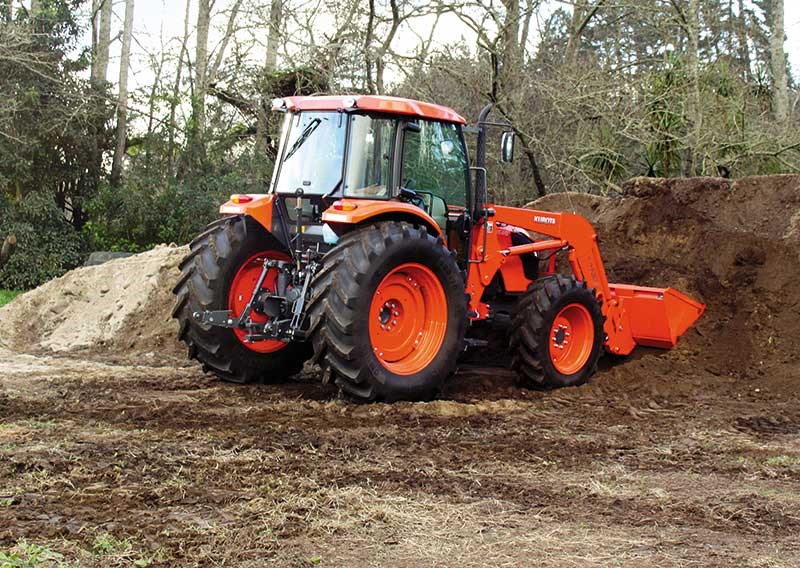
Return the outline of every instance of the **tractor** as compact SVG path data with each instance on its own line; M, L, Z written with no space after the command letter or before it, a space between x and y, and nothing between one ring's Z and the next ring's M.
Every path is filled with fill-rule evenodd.
M508 344L512 369L521 385L544 390L582 384L591 377L603 352L626 356L638 345L670 349L706 308L677 290L608 283L593 225L577 214L498 206L488 202L486 159L488 128L501 127L500 160L513 160L514 133L509 124L487 120L493 105L484 107L474 127L451 108L408 99L365 95L289 97L273 100L273 110L284 115L273 176L266 194L234 194L220 209L221 216L193 241L181 266L173 315L179 321L179 336L206 371L232 382L276 382L295 376L309 359L322 367L322 381L333 381L343 393L359 401L425 400L435 397L467 348L478 349L486 342L471 336L470 330L501 316L509 322ZM466 135L476 135L474 165L470 165Z

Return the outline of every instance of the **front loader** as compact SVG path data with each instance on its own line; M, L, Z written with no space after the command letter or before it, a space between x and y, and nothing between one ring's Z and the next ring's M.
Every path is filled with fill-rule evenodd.
M485 107L473 129L452 109L419 101L379 96L276 98L272 109L285 115L273 177L267 194L236 194L219 209L223 216L192 242L175 289L180 338L206 370L232 382L279 381L295 375L310 358L322 366L324 380L332 380L347 394L361 401L431 399L456 368L460 352L482 343L468 336L473 323L511 315L509 346L513 369L522 385L545 389L582 384L591 377L603 352L627 356L637 344L669 349L705 310L703 305L674 290L608 283L593 226L583 217L567 212L536 211L487 203L486 144L488 127L505 125L487 121L491 106ZM503 162L513 158L514 133L505 131L500 145ZM464 133L477 133L476 165L470 166Z

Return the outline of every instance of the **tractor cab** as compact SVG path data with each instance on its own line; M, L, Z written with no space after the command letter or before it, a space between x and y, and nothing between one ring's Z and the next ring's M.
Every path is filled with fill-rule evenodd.
M300 226L306 238L328 231L338 231L334 212L356 213L359 207L386 207L393 203L409 205L424 212L431 230L442 233L450 248L465 251L464 241L467 235L467 213L471 205L468 155L463 133L464 118L446 107L391 97L363 96L359 97L290 97L273 101L273 109L285 114L271 190L279 200L283 199L290 226L298 225L297 210L302 215ZM323 227L323 213L330 208L332 219L326 219L328 227ZM328 245L333 240L328 233Z

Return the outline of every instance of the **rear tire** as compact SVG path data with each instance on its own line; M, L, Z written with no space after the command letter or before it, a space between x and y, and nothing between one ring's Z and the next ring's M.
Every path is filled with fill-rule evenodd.
M539 279L533 283L521 301L511 326L510 345L512 360L511 366L517 377L517 382L520 386L539 389L552 389L583 384L593 375L603 350L604 336L603 324L604 320L599 303L594 293L586 284L573 278L557 275Z
M425 228L397 222L384 222L356 230L344 236L336 247L323 260L323 267L315 278L310 301L311 329L316 358L345 393L361 401L427 400L436 395L445 380L455 370L457 357L462 349L467 320L465 286L461 272L440 237L430 236Z
M288 343L281 346L277 341L245 344L233 329L204 325L191 316L196 311L232 309L230 291L234 281L248 263L256 256L272 256L285 258L286 254L279 242L254 221L246 217L236 216L219 219L214 222L190 244L190 252L180 265L181 276L173 291L177 298L172 314L179 322L179 339L187 345L189 357L198 360L203 366L204 371L211 372L226 381L237 383L266 382L279 382L297 374L311 354L310 344L303 342Z

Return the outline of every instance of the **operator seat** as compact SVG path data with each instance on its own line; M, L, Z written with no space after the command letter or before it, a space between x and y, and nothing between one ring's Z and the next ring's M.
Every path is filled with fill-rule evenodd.
M424 204L426 212L434 219L443 232L447 230L448 212L447 205L444 199L438 196L433 195L429 193L420 192L419 196L422 200Z

